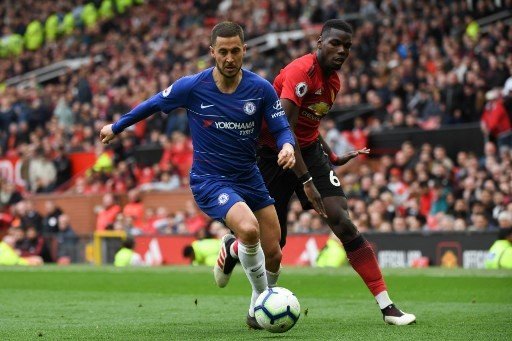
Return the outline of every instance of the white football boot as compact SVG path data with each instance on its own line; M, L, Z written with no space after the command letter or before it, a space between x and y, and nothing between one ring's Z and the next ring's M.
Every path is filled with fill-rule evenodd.
M412 324L416 322L416 316L412 314L406 313L403 312L399 309L393 304L389 305L389 306L382 310L384 322L391 325L408 325Z

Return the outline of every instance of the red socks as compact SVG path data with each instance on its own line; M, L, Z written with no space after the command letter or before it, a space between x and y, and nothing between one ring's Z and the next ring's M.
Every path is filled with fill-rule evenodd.
M387 290L380 268L371 244L360 235L350 242L343 245L346 251L348 259L354 270L358 273L374 296L375 296L382 292Z

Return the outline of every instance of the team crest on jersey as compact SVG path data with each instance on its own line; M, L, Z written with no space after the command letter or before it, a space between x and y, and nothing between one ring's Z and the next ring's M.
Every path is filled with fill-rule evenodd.
M249 101L250 102L246 102L243 107L244 112L248 115L250 115L254 114L256 110L256 106L253 102Z
M313 111L316 116L321 117L325 116L328 112L330 108L330 107L327 103L323 102L320 102L310 105L308 108Z
M295 92L298 97L303 97L307 92L308 88L306 83L305 82L301 82L297 84L295 88Z
M173 85L172 84L162 92L162 95L165 97L167 97L170 93L172 89Z
M227 193L223 193L219 195L218 200L219 205L221 205L221 206L227 203L229 199L229 195Z

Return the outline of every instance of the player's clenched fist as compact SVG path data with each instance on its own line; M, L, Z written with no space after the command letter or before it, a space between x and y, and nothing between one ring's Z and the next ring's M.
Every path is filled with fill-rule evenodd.
M112 129L112 124L108 124L103 127L100 132L100 138L102 143L104 144L108 144L111 140L115 138L115 135Z
M278 165L283 167L283 169L290 169L294 167L295 163L295 157L294 148L291 144L287 143L285 143L282 148L278 155L278 162L277 160Z

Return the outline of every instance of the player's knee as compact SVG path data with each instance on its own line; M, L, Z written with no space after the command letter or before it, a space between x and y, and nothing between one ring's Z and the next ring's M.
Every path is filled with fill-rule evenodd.
M353 237L357 236L358 232L357 228L351 219L350 219L348 211L344 210L340 213L340 217L339 224L342 230L344 237L343 239L345 240L349 239L353 239Z
M328 222L336 236L343 242L350 241L358 235L358 231L356 227L350 218L348 211L341 209L335 214L329 216Z
M328 214L328 218L327 220L329 225L331 226L335 226L340 225L342 218L341 216L342 214L341 210L336 210L338 211L334 212Z
M258 221L247 221L240 224L237 230L238 236L241 242L247 245L251 245L256 244L259 240L260 237L259 232L259 226L257 222Z

